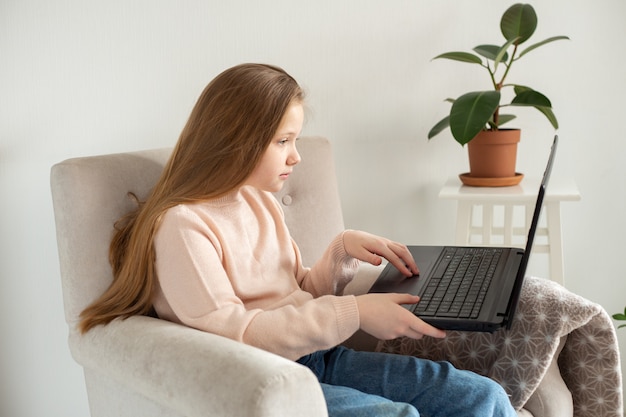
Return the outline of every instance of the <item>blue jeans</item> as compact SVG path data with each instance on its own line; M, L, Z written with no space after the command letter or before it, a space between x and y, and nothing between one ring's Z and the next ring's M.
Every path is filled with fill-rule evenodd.
M310 368L320 381L327 405L329 417L403 417L408 416L421 417L513 417L517 415L502 387L493 380L468 371L459 370L446 362L435 362L408 356L370 352L358 352L342 347L337 347L329 350L317 352L300 358L297 362Z

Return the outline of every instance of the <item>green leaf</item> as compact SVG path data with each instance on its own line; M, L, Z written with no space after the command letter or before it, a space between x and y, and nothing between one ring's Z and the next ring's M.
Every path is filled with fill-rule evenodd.
M515 94L519 94L524 91L530 90L534 90L529 87L521 85L513 85Z
M543 45L559 40L569 40L569 37L565 36L556 36L544 40L535 44L532 45L527 48L520 53L517 59L521 58L523 56L529 52Z
M546 116L546 117L554 128L554 129L558 129L559 125L555 115L551 107L537 106L535 106L536 109Z
M482 65L483 63L481 58L473 54L466 52L449 52L438 55L432 59L448 59L463 62L478 64Z
M546 96L542 94L537 91L530 89L524 89L519 91L510 104L520 106L539 106L550 107L552 106L550 100Z
M612 315L613 319L622 321L626 320L626 307L623 314L621 313L614 314ZM621 328L626 327L626 324L623 324L617 327L618 329Z
M480 45L472 49L477 53L482 56L490 60L494 61L500 51L501 46L497 45ZM501 59L505 61L508 59L508 55L506 53Z
M500 24L501 31L504 37L509 41L518 38L515 42L516 45L522 44L532 36L537 26L537 16L532 6L528 4L515 4L506 10L502 17Z
M559 125L555 115L551 107L552 107L550 100L544 95L528 87L516 85L514 89L517 94L514 98L511 103L512 106L525 106L534 107L544 115L555 129L558 129Z
M507 51L508 49L518 38L513 38L515 39L510 40L503 45L500 49L496 57L494 64L494 72L497 68L498 64L504 60L506 61L506 57L508 57Z
M515 115L505 114L500 114L498 118L498 122L497 126L499 127L507 123L516 118L516 116Z
M428 138L429 140L438 134L445 129L449 127L449 116L446 116L433 127L428 134Z
M463 146L476 136L481 130L485 128L488 122L498 107L500 99L500 92L491 90L487 91L471 92L463 95L456 99L452 106L450 113L450 127L453 137Z

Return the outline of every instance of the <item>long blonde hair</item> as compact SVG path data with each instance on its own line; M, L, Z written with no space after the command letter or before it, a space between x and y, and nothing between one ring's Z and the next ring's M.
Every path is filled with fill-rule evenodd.
M156 281L155 260L153 241L162 214L168 209L178 204L196 202L221 196L241 186L257 164L275 133L288 106L294 101L303 102L304 93L295 80L281 68L262 64L242 64L224 71L209 83L197 101L160 178L145 203L116 222L116 231L110 244L109 257L114 276L112 284L101 296L81 313L79 327L83 333L100 324L106 324L118 317L126 318L132 315L147 314L152 310L152 296Z

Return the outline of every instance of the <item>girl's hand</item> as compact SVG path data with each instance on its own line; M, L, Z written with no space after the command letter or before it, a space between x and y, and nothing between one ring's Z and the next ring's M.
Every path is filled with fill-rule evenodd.
M442 338L446 336L445 331L436 328L428 324L400 305L401 304L414 304L419 301L419 297L408 294L386 293L372 293L356 296L362 330L381 340L388 340L400 337L407 337L415 339L420 339L425 335L437 338Z
M407 277L419 274L419 270L407 246L384 238L361 231L349 230L344 232L343 239L345 250L350 256L377 266L382 263L382 258L386 259Z

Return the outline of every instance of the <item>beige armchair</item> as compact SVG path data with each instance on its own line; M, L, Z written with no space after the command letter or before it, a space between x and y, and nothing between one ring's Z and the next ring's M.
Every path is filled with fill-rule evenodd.
M114 221L131 209L133 202L126 196L129 191L144 199L158 177L169 154L169 148L128 153L70 159L54 166L50 172L66 319L69 327L69 346L75 360L83 367L92 416L140 417L173 416L282 416L319 417L327 415L323 395L315 377L308 369L286 359L234 341L151 317L138 316L97 327L83 336L75 330L79 313L108 286L112 278L107 254ZM305 264L311 264L322 252L333 237L344 228L330 145L324 138L310 137L299 141L302 161L277 198L282 203L288 224L301 249ZM572 416L572 397L561 377L557 357L566 340L562 337L558 350L551 351L546 372L533 388L527 408L519 411L520 415L540 417ZM363 268L350 290L365 292L378 272L378 268ZM349 341L351 347L373 349L378 344L361 334ZM377 348L392 351L408 346L404 341L382 344ZM513 391L520 389L509 384L506 388ZM417 353L412 346L409 354ZM622 400L620 395L613 405Z

